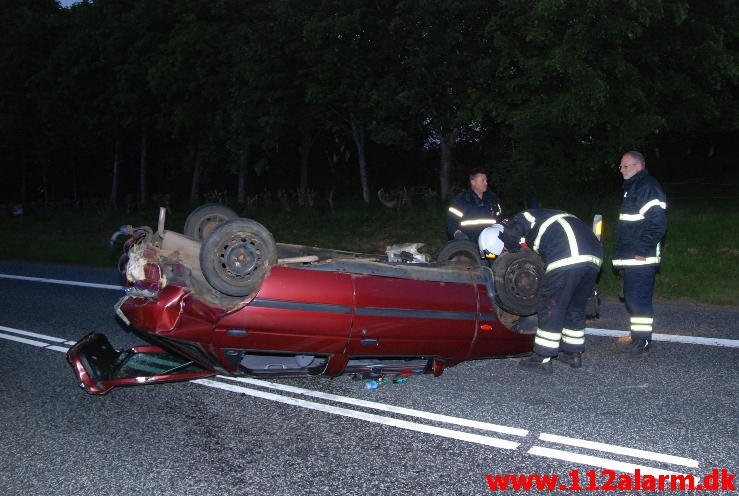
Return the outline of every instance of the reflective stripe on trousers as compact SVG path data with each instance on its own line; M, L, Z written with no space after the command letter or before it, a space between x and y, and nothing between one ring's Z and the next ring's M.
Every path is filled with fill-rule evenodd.
M587 299L592 293L598 272L598 268L593 265L583 265L546 273L542 281L542 285L539 296L538 328L534 341L534 353L545 356L556 356L560 350L570 352L579 352L584 350L585 346L584 330L585 326L585 310Z
M651 339L653 328L653 289L657 266L637 266L635 267L624 267L622 274L624 285L624 299L630 315L630 328L632 339Z

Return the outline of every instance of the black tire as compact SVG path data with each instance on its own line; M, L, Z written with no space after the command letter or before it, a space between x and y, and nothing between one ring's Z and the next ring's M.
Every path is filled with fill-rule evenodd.
M522 249L516 253L506 252L497 259L493 265L495 296L497 302L501 308L510 313L522 316L532 315L538 311L538 297L545 271L544 263L539 255L529 249Z
M270 267L277 262L277 247L271 233L261 224L253 220L242 218L237 218L221 223L210 233L201 246L200 257L201 269L206 280L214 289L226 295L240 297L248 295L258 288L269 271Z
M238 218L237 213L230 208L220 204L211 203L202 205L191 212L187 218L184 227L183 233L187 236L200 241L204 239L220 224L225 221Z
M437 256L437 262L458 264L470 266L480 266L482 263L478 246L475 242L468 240L453 240L446 243L439 252Z

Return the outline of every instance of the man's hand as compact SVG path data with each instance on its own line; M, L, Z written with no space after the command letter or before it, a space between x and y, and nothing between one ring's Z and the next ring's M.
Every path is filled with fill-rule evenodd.
M639 255L635 255L635 259L639 261L646 261L646 257Z

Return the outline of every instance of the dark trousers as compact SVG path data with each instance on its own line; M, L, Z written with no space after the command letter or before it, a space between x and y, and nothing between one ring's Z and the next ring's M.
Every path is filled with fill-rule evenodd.
M561 269L546 273L543 279L539 299L538 326L534 346L534 353L545 356L557 356L561 345L562 351L573 352L582 352L585 347L585 314L587 299L592 293L595 286L599 268L589 264L583 266Z
M651 339L653 320L653 291L656 273L658 266L654 265L628 267L622 268L623 290L625 303L630 316L630 326L632 339Z

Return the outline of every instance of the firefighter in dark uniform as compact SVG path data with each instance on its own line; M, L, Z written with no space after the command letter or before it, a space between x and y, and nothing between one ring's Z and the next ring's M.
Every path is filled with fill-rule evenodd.
M620 164L620 170L624 179L623 187L624 194L620 211L616 242L613 255L613 266L621 273L625 303L630 315L631 345L627 353L632 357L642 357L648 355L651 344L653 324L653 307L652 300L655 277L660 263L661 241L665 233L667 224L666 213L666 196L659 182L648 174L643 155L636 151L630 151L623 155Z
M546 268L539 293L538 322L532 357L518 362L522 368L544 374L552 374L552 359L556 357L574 368L582 367L582 353L585 348L585 315L587 298L592 294L602 262L603 252L602 246L590 227L573 215L562 211L549 209L530 209L517 214L505 221L504 226L495 226L489 229L502 231L498 235L505 248L512 253L520 250L522 241L541 256ZM480 246L483 250L488 233L487 229L481 236ZM500 252L501 246L490 253Z
M477 242L479 234L483 229L496 223L498 218L501 214L501 207L496 195L488 189L487 174L481 169L473 169L469 175L470 187L455 197L447 213L447 230L450 238L457 239L467 239Z

